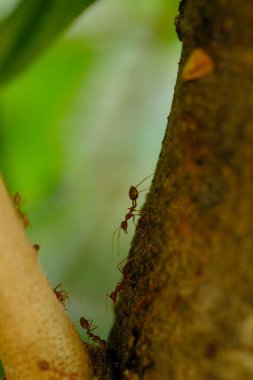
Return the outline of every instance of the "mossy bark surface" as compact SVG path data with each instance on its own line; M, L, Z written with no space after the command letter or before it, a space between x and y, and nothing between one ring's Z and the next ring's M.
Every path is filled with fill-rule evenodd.
M253 379L253 135L253 1L219 0L185 0L180 3L180 13L177 19L177 31L183 43L182 52L172 108L153 184L137 228L129 258L129 270L124 275L120 300L116 308L116 321L109 340L108 358L111 362L114 378L131 380L200 379L219 379L238 380ZM192 51L199 48L207 52L214 64L214 71L193 80L182 80L181 73Z

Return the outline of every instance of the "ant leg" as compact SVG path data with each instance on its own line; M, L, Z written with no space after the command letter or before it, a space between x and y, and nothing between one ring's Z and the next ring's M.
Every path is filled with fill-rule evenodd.
M136 260L138 258L134 257L129 257L129 256L124 259L118 264L118 269L122 274L124 279L126 280L128 279L132 269L132 262Z
M87 331L91 332L95 330L97 327L98 326L94 325L92 326L93 321L91 320L90 319L90 323L88 328Z
M132 215L133 223L136 227L137 225L135 221L135 217L137 216L141 216L144 215L140 212L141 213L136 213ZM139 211L141 210L137 210L135 211Z
M121 226L119 227L113 232L112 239L112 251L114 251L114 240L116 232L119 231L118 234L118 255L119 253L119 238L120 234Z
M150 188L146 188L139 191L139 193L146 191L147 191L151 188L149 187Z
M119 257L120 249L119 243L120 239L119 241L120 237L121 228L120 227L118 234L118 255Z
M151 189L149 188L151 187L143 189L139 191L138 192L138 193L143 192ZM152 188L156 188L161 186L159 185L155 185L157 186L153 186Z
M120 237L121 227L118 228L117 243L117 254L119 257L120 250L119 241Z
M109 297L112 301L114 305L115 304L117 297L117 293L114 291L112 291L111 294L106 293L106 312L108 312L108 299Z
M128 259L128 257L126 257L118 263L117 267L120 273L123 274L124 265L122 264L127 263Z

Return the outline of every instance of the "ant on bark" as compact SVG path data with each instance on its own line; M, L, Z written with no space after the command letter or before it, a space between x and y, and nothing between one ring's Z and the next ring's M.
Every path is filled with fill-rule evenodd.
M86 330L87 334L93 341L94 342L99 344L101 348L105 348L106 346L106 341L102 339L98 336L94 334L93 335L93 331L98 327L96 326L92 326L92 320L87 320L86 318L82 317L80 319L80 324L83 329Z
M146 294L138 301L132 306L132 312L136 314L140 314L141 312L144 308L146 306L150 303L154 296L154 293L151 292L151 293Z
M26 213L22 212L20 209L21 203L22 205L22 200L21 196L18 192L14 194L13 199L13 204L16 211L16 213L18 217L22 222L24 229L25 229L31 226L28 218Z
M65 309L65 302L68 301L69 301L69 295L64 289L63 291L62 283L60 283L54 288L53 289L54 294L55 292L56 297L58 300L64 307ZM59 291L58 289L59 287Z
M123 276L123 277L127 277L130 273L132 269L132 261L136 260L136 258L130 257L126 257L117 265L118 269Z
M145 177L145 178L135 186L134 185L130 186L128 194L129 198L132 202L132 206L127 210L129 210L125 215L125 219L121 222L119 227L113 232L112 241L112 248L113 250L113 245L115 233L118 231L118 255L119 253L119 239L121 230L126 233L128 233L128 220L132 218L133 220L134 225L135 223L135 216L141 214L136 213L137 209L136 210L137 204L137 199L140 193L149 189L145 189L138 191L138 186L140 185L150 177L154 174L152 174L146 177Z
M137 205L137 203L136 201L140 193L149 189L143 189L139 191L138 191L137 187L153 175L153 172L152 174L146 177L140 182L135 186L130 186L129 190L129 194L128 194L131 201L132 201L132 205L131 209L133 208L135 209Z
M115 304L117 299L118 294L124 289L129 281L129 277L132 269L132 261L136 260L136 258L130 258L128 257L124 259L118 264L118 268L121 273L122 273L123 277L123 279L119 282L117 284L114 290L109 294L106 295L112 300L113 304Z
M106 295L110 298L111 298L111 299L114 305L116 302L118 293L122 291L126 285L124 279L120 282L118 283L117 284L114 291L113 291L109 294Z
M35 251L38 252L40 249L40 245L38 244L34 244L32 245Z

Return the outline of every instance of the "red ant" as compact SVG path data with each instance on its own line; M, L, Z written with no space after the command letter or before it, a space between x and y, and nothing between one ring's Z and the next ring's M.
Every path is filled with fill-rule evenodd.
M109 294L106 295L112 300L113 304L115 304L117 299L118 294L124 289L126 285L129 278L130 273L132 269L132 264L131 262L136 259L134 258L125 258L118 264L118 268L121 273L122 273L123 277L122 281L117 283L117 284L114 290ZM123 266L124 261L126 261L126 262Z
M151 284L149 287L148 292L147 292L136 302L132 305L132 312L136 314L140 314L145 308L146 306L146 309L155 297L155 293L159 290L157 286ZM142 283L148 279L149 277L149 275L147 275L139 282Z
M106 341L102 339L98 336L93 334L93 332L97 327L98 326L93 326L92 328L92 321L90 320L88 320L83 317L80 318L80 323L81 327L87 331L87 335L95 342L99 344L101 348L105 348L106 346Z
M114 291L113 291L109 294L106 295L110 298L111 298L111 299L114 305L116 302L118 293L122 291L124 289L125 285L125 281L122 281L118 283L117 284Z
M138 301L132 306L132 312L136 314L140 314L144 307L152 300L154 295L151 293L152 294L147 294L145 295Z
M133 207L129 208L129 212L125 215L125 219L121 222L120 226L113 232L112 242L112 246L113 248L113 243L115 234L118 230L118 255L119 253L119 239L121 230L125 232L126 233L128 233L127 228L128 230L128 220L132 218L133 218L133 222L135 223L135 215L138 215L133 213L135 210L136 212L135 206L131 206Z
M132 202L132 206L131 209L133 208L135 209L137 205L137 203L136 201L140 192L146 191L148 189L144 189L139 191L137 190L138 186L148 179L150 177L154 174L152 172L152 174L146 177L140 182L135 186L130 186L129 191L129 197Z
M132 258L126 257L117 265L118 269L122 274L125 277L129 275L131 271L132 267L132 261L135 260L136 260L136 258Z
M59 283L54 289L53 287L54 294L55 292L56 297L61 304L65 307L65 304L66 300L69 300L69 295L64 289L63 291L62 284L63 283ZM59 288L60 288L60 290L56 290Z
M40 245L38 244L33 244L33 247L37 253L40 249Z
M145 178L135 186L130 186L128 196L129 194L129 198L132 202L132 206L127 210L129 210L124 219L121 223L119 227L113 232L112 243L112 248L115 234L118 230L118 254L119 252L119 239L121 230L122 230L126 233L128 233L127 228L128 230L128 220L132 218L133 218L133 222L135 225L135 216L140 214L133 213L139 210L136 210L137 205L137 201L136 201L138 197L140 192L146 191L148 189L145 189L138 191L138 186L144 182L146 180L154 174L152 174L146 177L145 177Z
M22 201L21 195L17 192L18 193L15 193L13 197L13 201L14 207L19 218L22 222L24 229L30 227L30 223L27 217L27 214L21 211L20 208Z

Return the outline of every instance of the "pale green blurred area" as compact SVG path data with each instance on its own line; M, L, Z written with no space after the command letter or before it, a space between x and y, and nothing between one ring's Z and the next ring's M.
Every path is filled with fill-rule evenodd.
M23 210L27 212L32 226L28 232L32 242L40 244L41 248L39 258L44 271L53 288L62 281L65 290L71 290L67 311L79 330L78 323L81 315L98 325L97 334L106 339L113 319L112 301L108 299L108 311L106 311L106 293L111 293L121 276L116 265L127 255L134 230L131 220L128 236L122 233L120 237L120 256L117 255L117 236L115 243L115 252L112 252L112 233L117 228L131 204L128 198L129 185L135 185L148 175L154 172L160 151L171 103L181 47L174 31L174 18L177 13L178 1L158 0L102 0L89 8L55 44L21 74L5 85L0 91L0 151L1 169L10 193L20 192L24 199ZM1 0L0 14L4 15L4 3L14 6L17 1ZM138 203L138 209L146 197L143 192ZM149 180L142 187L149 187Z
M1 21L7 17L14 9L16 5L21 1L19 0L1 0L0 3L0 19Z

